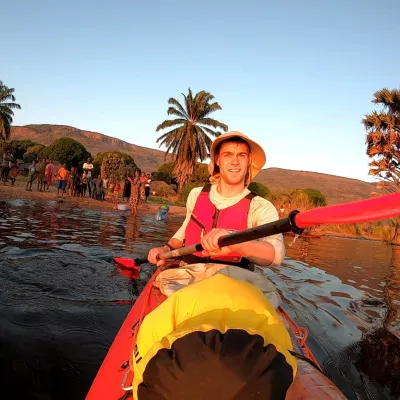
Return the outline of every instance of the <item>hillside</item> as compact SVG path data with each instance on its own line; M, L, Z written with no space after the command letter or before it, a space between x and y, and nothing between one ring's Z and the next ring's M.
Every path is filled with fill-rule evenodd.
M158 150L139 146L99 133L82 130L68 126L48 125L29 125L12 128L11 138L16 140L27 139L46 145L61 137L70 137L82 143L89 152L93 155L99 152L118 150L128 153L133 157L137 165L146 172L152 172L166 162L164 158L165 152ZM374 184L348 178L314 172L298 171L275 168L268 168L261 171L255 180L264 184L272 190L287 188L312 188L320 190L328 199L329 204L335 204L364 199L371 197L371 193L376 190ZM171 161L171 155L167 160Z
M46 145L61 137L69 137L83 144L85 147L93 156L100 152L117 150L122 151L130 155L134 158L135 162L144 172L149 173L157 170L159 166L165 163L165 152L159 150L138 146L100 133L82 130L69 126L43 124L45 125L34 125L18 126L12 127L11 140L17 140L28 139ZM170 155L167 160L172 160Z
M300 189L311 188L320 190L326 197L329 204L337 204L364 199L372 197L372 192L376 191L375 184L366 182L359 180L342 177L315 172L299 171L276 168L269 168L261 171L255 180L263 184L272 190L285 188Z

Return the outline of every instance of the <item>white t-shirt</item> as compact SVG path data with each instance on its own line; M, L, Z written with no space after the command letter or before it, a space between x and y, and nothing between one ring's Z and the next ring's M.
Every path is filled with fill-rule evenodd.
M93 164L92 163L88 164L90 163L84 163L83 166L83 170L87 172L87 178L89 179L93 178L92 177Z
M88 164L90 163L84 163L83 166L83 170L90 170L90 172L93 168L93 164L92 163Z
M278 213L273 204L267 200L259 196L257 196L251 200L248 217L247 227L251 228L271 222L279 220ZM235 196L231 197L225 197L220 194L217 189L217 185L212 185L209 194L209 198L211 202L216 208L221 210L234 205L250 193L250 192L246 187L242 192ZM197 199L203 187L198 187L191 190L188 197L186 206L187 212L186 217L182 225L174 235L173 238L183 241L185 238L185 231L188 224ZM275 256L272 265L280 265L284 259L285 253L285 247L282 233L259 239L272 244L275 250Z

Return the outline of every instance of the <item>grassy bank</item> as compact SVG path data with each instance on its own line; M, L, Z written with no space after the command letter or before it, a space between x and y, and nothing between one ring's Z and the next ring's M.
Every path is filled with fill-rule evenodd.
M328 235L335 235L345 237L370 239L375 240L390 242L393 240L395 232L395 219L386 219L388 220L376 221L367 223L351 224L322 225L319 230ZM307 197L300 192L292 191L290 197L285 197L283 194L287 192L283 191L281 197L277 196L272 200L275 206L278 210L283 203L285 210L284 216L287 216L291 210L298 210L302 212L312 209L316 207Z
M186 206L185 202L183 200L179 200L174 198L165 198L154 196L149 196L148 201L148 202L156 204L173 206L184 207Z
M350 237L371 239L390 242L393 240L395 232L395 224L394 220L385 220L381 221L377 221L368 223L353 224L339 225L327 225L322 227L322 231L328 234L336 234L340 236Z

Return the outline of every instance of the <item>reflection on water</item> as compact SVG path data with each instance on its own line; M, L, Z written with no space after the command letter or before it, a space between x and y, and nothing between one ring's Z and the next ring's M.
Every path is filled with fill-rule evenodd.
M324 368L327 374L349 398L397 398L400 394L398 385L400 380L400 356L399 305L400 265L394 262L393 256L400 249L377 242L348 239L340 239L323 237L318 239L299 238L293 246L288 246L293 239L287 238L287 258L282 266L264 271L282 291L282 296L291 310L291 315L300 323L306 326L311 334L310 347ZM392 327L397 323L397 331ZM382 386L373 381L381 382ZM382 374L384 365L386 371Z
M152 215L138 217L116 212L100 212L73 208L67 203L23 201L0 202L0 326L0 371L4 390L12 391L14 399L83 399L107 350L132 304L153 270L152 265L143 266L139 279L123 276L113 267L112 258L117 255L144 256L150 247L163 243L179 226L179 221L156 221ZM399 391L399 322L400 257L392 247L374 242L323 237L319 239L298 239L291 247L287 246L287 257L282 267L263 270L280 288L289 313L310 331L310 346L329 376L350 399L397 398L394 391Z

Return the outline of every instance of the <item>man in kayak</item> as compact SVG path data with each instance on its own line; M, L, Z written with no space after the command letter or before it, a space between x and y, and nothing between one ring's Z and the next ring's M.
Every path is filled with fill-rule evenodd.
M187 200L187 212L185 220L182 225L165 246L151 249L148 255L148 261L161 267L165 266L165 261L156 259L158 254L177 248L201 242L204 249L201 253L183 257L184 264L205 263L219 263L227 265L234 265L250 270L252 263L262 266L279 265L283 260L285 253L283 238L280 234L227 247L219 248L218 241L220 237L236 231L247 229L278 220L278 212L271 202L251 192L247 187L263 167L266 161L265 153L261 146L240 132L228 132L215 139L211 147L209 168L211 185L192 189Z

